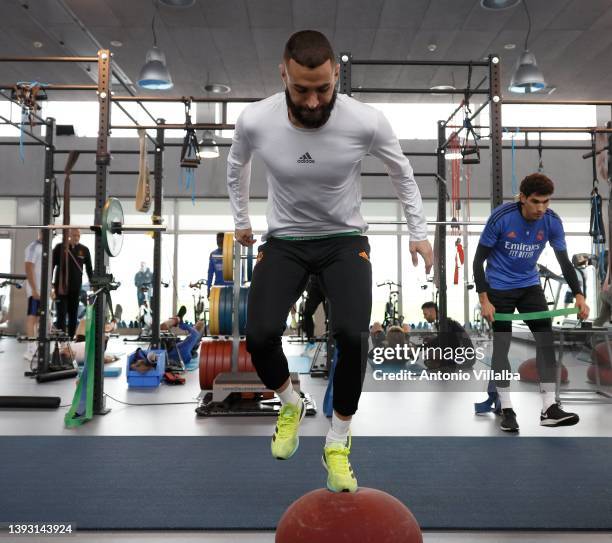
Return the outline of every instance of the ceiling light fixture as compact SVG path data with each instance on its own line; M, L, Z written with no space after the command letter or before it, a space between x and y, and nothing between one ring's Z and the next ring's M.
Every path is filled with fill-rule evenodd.
M219 149L211 131L204 131L202 139L197 146L199 147L198 156L201 158L219 158Z
M153 37L153 47L147 52L145 64L142 69L138 81L138 85L142 88L152 90L166 90L173 87L173 82L166 65L166 59L164 54L157 46L157 37L155 31L155 18L157 14L157 4L156 4L151 26Z
M492 10L502 10L510 8L516 6L521 0L481 0L480 4L482 8Z
M207 83L204 87L204 91L219 94L226 94L231 91L231 87L223 84L215 83Z
M527 5L527 0L522 1L528 20L528 29L525 41L524 51L520 56L510 82L509 91L515 93L533 93L541 91L546 88L546 82L543 74L537 65L535 55L528 50L528 41L531 30L531 20Z
M111 40L110 43L111 46L114 47L122 47L123 45L123 43L121 41L117 40Z
M432 92L431 94L435 96L439 96L441 94L448 93L456 90L456 87L452 85L438 85L430 87L431 92L432 91L439 91L437 92Z
M435 52L437 49L437 44L433 43L430 43L427 47L428 51L433 52Z
M512 50L516 48L516 44L512 43L508 43L504 45L504 49L508 50Z

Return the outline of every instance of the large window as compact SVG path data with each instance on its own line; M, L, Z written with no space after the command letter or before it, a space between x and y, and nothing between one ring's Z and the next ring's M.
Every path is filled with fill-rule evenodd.
M18 106L10 102L2 100L0 103L0 115L17 124L21 123L21 108ZM18 138L20 134L20 130L8 124L2 124L0 127L0 137Z
M138 307L134 277L143 261L152 271L153 267L153 238L143 231L136 233L125 233L123 237L123 244L120 253L117 257L109 258L109 268L115 279L121 283L120 289L112 292L113 305L121 304L123 311L122 319L127 322L137 320L138 312ZM174 270L173 260L174 254L173 216L165 211L171 206L169 202L165 202L163 220L170 232L162 234L161 280L169 285L161 289L161 316L162 320L172 313ZM72 199L71 204L71 223L76 224L94 224L94 201L90 199ZM150 222L150 215L134 213L134 200L128 199L122 199L125 224L146 224ZM95 257L95 237L92 232L82 231L80 243L88 247L93 261ZM62 239L58 234L54 241L58 244ZM82 281L87 282L86 273Z
M185 305L188 310L187 315L187 319L192 320L194 307L194 295L197 300L199 294L197 290L189 286L201 279L207 279L210 253L217 247L215 233L201 234L180 234L178 240L178 261L176 277L177 293L177 306Z
M5 273L11 273L12 267L12 240L9 238L0 238L0 255L2 255L2 264L0 268L0 272ZM10 286L4 286L0 288L0 326L4 325L8 322L10 307L10 300L11 288L15 288ZM0 280L0 284L4 281Z
M198 231L207 230L215 232L221 231L226 232L234 232L234 225L229 200L212 200L200 199L194 202L182 200L178 202L178 230L183 231ZM266 230L267 226L265 215L267 202L260 200L251 200L249 204L249 215L253 232L261 232Z
M399 139L412 140L437 140L437 120L446 120L459 104L447 103L370 103L371 106L383 112ZM596 106L582 105L521 105L503 104L502 109L502 122L505 127L521 126L534 127L589 127L597 125ZM578 140L591 138L588 133L544 133L541 138L547 140ZM234 123L247 103L228 104L227 113L228 123ZM489 122L489 108L487 107L480 113L478 122L473 123L483 127L483 131L486 135ZM510 139L514 136L510 130L502 135L504 139ZM234 131L222 131L223 137L232 137ZM524 134L518 134L515 139L520 140L524 139ZM463 120L459 113L456 118L460 125ZM538 134L533 134L530 139L536 139ZM472 110L476 109L477 105L473 105Z
M203 200L192 204L190 200L168 200L164 202L164 223L169 229L162 236L161 278L169 287L162 288L161 318L165 320L180 304L188 307L188 318L192 320L195 291L189 285L201 279L207 279L210 252L216 248L216 232L234 230L228 200ZM383 320L389 288L375 286L386 281L401 282L402 310L406 322L422 322L421 303L436 299L431 273L427 277L421 257L416 267L412 266L406 227L401 225L384 224L371 226L367 234L370 242L373 277L373 303L371 320ZM468 245L464 245L462 232L456 234L447 229L446 254L446 271L448 315L460 322L464 322L464 307L468 309L468 319L473 320L478 299L475 289L468 290L465 300L465 282L473 283L472 261L483 226L474 225L469 227ZM123 320L135 320L138 312L134 277L142 262L153 269L153 239L145 233L125 233L121 255L109 259L109 268L122 287L113 293L113 303L123 306ZM590 210L587 199L573 202L554 201L552 208L563 218L569 255L592 252L591 240L588 234ZM361 210L366 221L403 221L402 209L396 199L364 200ZM74 198L71 204L71 219L74 224L94 224L94 199ZM250 203L250 215L259 245L265 226L266 201L255 200ZM587 295L593 318L596 314L594 298L597 282L595 270L592 266L585 269ZM484 223L490 214L490 203L477 201L471 203L471 221ZM133 200L123 199L126 223L148 223L151 216L135 213ZM11 237L7 234L0 238L0 252L4 257L0 271L11 271ZM0 199L0 212L8 224L16 221L16 199ZM460 238L466 252L466 260L458 275L458 285L454 284L456 238ZM547 247L539 262L560 275L560 270L553 251ZM80 242L87 246L94 258L94 233L83 230ZM436 202L426 201L423 208L429 220L435 219L437 206ZM429 241L434 244L434 226L429 226ZM6 309L9 292L0 292ZM561 305L567 287L561 286ZM557 284L552 282L552 293L557 294ZM173 299L176 294L177 307L173 308ZM55 244L62 238L56 236Z
M526 134L513 132L512 127L591 127L597 125L596 106L582 105L557 105L551 104L523 105L503 104L502 109L502 120L503 126L508 128L502 133L502 138L508 140L523 141ZM542 133L542 140L590 140L590 133ZM487 106L480 114L479 124L486 130L489 125L489 110ZM538 142L538 133L530 133L528 138L533 142Z
M51 117L55 118L57 124L69 124L74 126L76 137L96 138L98 134L99 112L98 101L89 101L50 101L42 103L42 109L38 114L41 118ZM148 103L145 106L154 119L164 119L166 123L185 123L185 118L184 104L180 103ZM120 104L139 124L148 125L154 124L153 120L137 103L128 102ZM131 125L135 123L114 102L111 107L111 121L113 125ZM137 129L113 129L111 137L134 138L138 136ZM166 139L178 138L183 139L185 134L184 130L168 130L164 133ZM192 104L192 121L195 122L197 118L197 104ZM155 130L150 130L149 134L155 138ZM42 126L42 134L44 135L46 129Z

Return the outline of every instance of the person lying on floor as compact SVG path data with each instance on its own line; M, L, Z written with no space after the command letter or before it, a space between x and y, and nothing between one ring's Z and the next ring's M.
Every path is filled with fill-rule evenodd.
M81 319L75 333L75 340L61 344L59 351L61 356L73 359L79 364L83 364L85 360L86 344L85 339L86 327L86 319ZM104 351L106 350L110 334L117 329L117 322L114 320L105 324ZM104 364L112 363L120 359L119 357L109 354L104 354Z
M179 341L172 338L164 338L164 342L168 355L168 361L178 363L182 362L185 364L189 363L194 356L197 356L197 350L202 337L205 331L205 323L201 320L196 323L195 326L190 326L182 320L186 313L186 307L182 305L176 316L172 317L161 323L160 330L165 331L169 331L176 327L188 333L184 339Z

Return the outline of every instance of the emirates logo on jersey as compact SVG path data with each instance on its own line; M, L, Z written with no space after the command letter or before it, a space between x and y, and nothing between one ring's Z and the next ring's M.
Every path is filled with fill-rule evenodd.
M538 241L542 241L544 238L544 231L540 230L539 230L536 236L536 240Z
M514 231L511 231L507 234L507 238L514 239L518 236L517 235Z

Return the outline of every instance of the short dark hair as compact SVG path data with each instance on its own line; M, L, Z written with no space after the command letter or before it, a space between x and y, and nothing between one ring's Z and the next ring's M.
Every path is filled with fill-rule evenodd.
M554 193L554 182L548 177L541 173L534 173L525 177L520 184L520 192L527 197L533 194L550 195Z
M290 37L285 46L283 57L284 61L287 62L292 59L299 64L308 68L313 69L323 64L329 59L333 65L335 62L335 55L332 47L325 35L320 32L313 30L304 30L295 33Z
M429 301L422 304L421 309L435 309L437 314L438 311L438 307L437 304L431 301Z
M216 235L217 244L219 245L223 243L224 238L225 234L224 232L218 232Z

